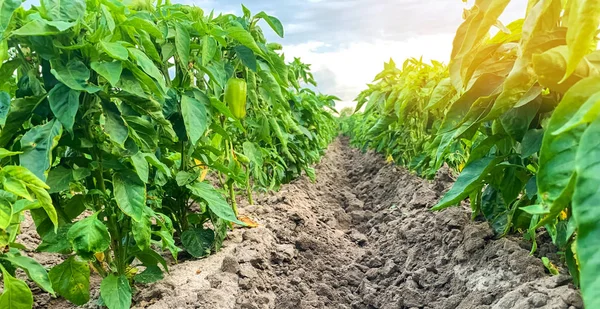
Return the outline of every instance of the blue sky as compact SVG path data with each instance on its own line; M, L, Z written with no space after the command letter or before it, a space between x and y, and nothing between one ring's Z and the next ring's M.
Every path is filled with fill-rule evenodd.
M263 29L268 39L283 44L287 60L291 61L295 57L301 57L304 62L312 64L312 69L319 86L319 91L336 95L342 99L337 107L351 106L355 97L373 78L383 68L383 62L392 58L399 64L409 57L423 57L428 60L433 59L445 62L449 60L454 33L462 21L462 10L472 5L473 0L466 4L459 0L247 0L242 2L254 13L264 11L279 18L285 27L285 37L281 39L271 32L267 25L263 25ZM216 12L241 14L241 2L229 0L172 0L172 2L198 6L208 12L212 9ZM500 19L505 23L524 17L527 3L525 0L513 0ZM38 4L39 1L26 0L27 4Z

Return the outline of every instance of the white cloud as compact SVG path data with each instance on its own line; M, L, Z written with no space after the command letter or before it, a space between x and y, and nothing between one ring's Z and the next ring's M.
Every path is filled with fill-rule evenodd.
M436 60L448 63L450 55L454 33L433 35L422 35L402 41L377 40L373 42L360 41L348 44L332 50L327 50L329 46L323 42L312 41L300 44L284 46L284 51L287 59L290 60L294 57L300 57L305 63L309 63L319 85L319 90L325 93L336 95L343 100L336 105L337 110L347 106L354 106L354 99L358 93L366 88L366 84L371 82L377 73L381 71L385 62L392 58L400 66L406 58L423 56L423 60Z

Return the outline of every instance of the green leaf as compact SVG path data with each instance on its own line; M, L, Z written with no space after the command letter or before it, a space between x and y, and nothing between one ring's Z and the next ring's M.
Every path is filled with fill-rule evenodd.
M210 254L214 240L215 236L213 231L209 229L199 229L191 229L183 232L181 236L181 240L184 247L193 257L197 258L206 256Z
M188 30L180 23L176 23L175 45L177 53L178 58L179 58L182 69L187 70L189 61L190 47L190 36Z
M600 2L593 0L573 0L568 3L570 7L567 23L567 33L566 38L569 54L567 64L567 68L563 80L567 79L575 70L586 54L596 50L597 44L596 38L597 30L600 25Z
M110 42L102 41L101 40L100 45L105 52L111 57L117 60L120 60L125 61L128 59L129 53L126 47L125 47L119 42Z
M445 108L452 98L456 93L455 89L450 78L445 78L437 84L432 94L429 99L429 102L425 109L427 110L430 109Z
M11 140L13 136L20 132L24 122L31 117L32 112L38 105L42 101L38 98L27 98L25 99L17 99L13 101L10 107L9 111L7 115L5 124L0 132L0 147L4 147Z
M522 158L527 158L540 151L542 143L544 133L543 129L532 129L527 131L525 135L521 144L521 154Z
M154 265L153 265L146 267L146 269L142 272L134 276L134 280L138 283L147 284L159 281L163 279L164 278L162 270L158 266Z
M132 170L125 170L123 171L115 172L113 176L113 183L115 199L120 209L127 215L136 221L141 221L146 205L146 186Z
M150 249L151 235L151 223L147 216L143 216L140 222L132 221L132 232L137 245L140 250L144 251Z
M6 230L7 228L11 223L11 219L13 215L13 208L12 203L11 203L7 200L3 198L0 198L0 230Z
M238 57L242 62L244 65L250 69L255 72L257 71L257 62L256 57L254 53L252 50L243 45L239 45L234 48L234 49Z
M564 163L571 165L575 162L576 174L576 182L572 205L573 216L577 226L576 251L580 269L580 284L585 306L589 308L595 308L600 306L600 279L597 275L600 271L600 236L600 227L598 223L600 219L600 208L597 203L600 199L600 141L598 137L600 133L600 118L597 118L585 131L581 137L575 160Z
M5 267L0 266L3 275L4 283L3 292L0 296L0 308L11 309L31 309L33 306L33 296L31 291L26 283L10 275L4 268Z
M53 113L67 131L73 134L73 127L76 115L79 108L79 103L80 91L71 89L63 84L58 84L48 93L48 99L50 107Z
M124 144L127 139L129 135L129 130L124 121L118 108L113 101L103 100L102 101L103 110L105 118L105 122L104 129L111 140L122 147L124 147Z
M0 148L0 159L21 154L23 152L10 151L6 149L2 148Z
M213 37L207 35L203 37L202 42L202 65L205 66L209 63L209 61L213 59L217 50L217 43Z
M274 77L272 73L268 71L264 70L260 70L258 73L262 81L261 85L259 85L269 93L282 104L287 104L287 101L283 95L281 89L281 87Z
M227 35L250 49L257 54L262 55L263 53L256 43L256 42L250 33L245 29L238 25L234 25L227 28Z
M73 90L86 91L90 93L94 93L99 91L102 89L94 85L88 83L88 79L90 78L90 72L83 62L76 60L70 60L65 67L58 61L52 62L52 67L51 71L54 76L61 82Z
M41 11L44 17L50 20L57 21L74 21L79 19L83 17L86 11L86 5L85 1L81 0L72 0L68 1L60 0L40 0L41 7Z
M51 269L49 273L49 277L53 287L57 293L73 303L80 306L86 304L89 300L89 288L90 270L88 264L75 256L71 256L67 260Z
M581 136L585 129L585 125L580 125L570 130L559 135L547 134L544 135L540 152L539 165L539 169L537 177L538 195L548 204L552 204L568 191L567 189L572 179L575 169L575 165L571 162L575 162L576 155ZM575 85L566 93L556 109L555 109L549 122L546 128L547 132L553 132L564 126L574 115L585 102L594 94L600 92L600 77L591 77L581 81Z
M267 15L264 11L259 12L261 13L256 14L255 18L256 17L264 19L277 35L282 38L284 37L284 30L281 22L276 18L272 16Z
M102 221L98 220L97 213L95 214L75 223L68 231L67 236L72 245L75 252L80 256L88 259L92 258L95 253L103 252L110 247L110 235L106 227Z
M192 144L196 145L197 141L203 136L206 131L208 127L208 118L206 109L205 102L201 102L189 96L183 95L181 98L181 107L183 119L188 136Z
M54 120L42 125L33 127L22 137L20 142L22 151L23 153L19 156L20 164L33 172L39 179L46 180L46 174L50 167L52 162L52 151L57 145L59 140L62 135L62 126L59 121Z
M238 220L233 211L231 207L219 192L215 190L213 186L207 183L201 182L196 182L192 184L188 184L187 187L196 198L199 199L204 200L208 206L209 209L218 217L231 222L241 225L245 225L244 223Z
M465 167L452 187L436 205L431 210L441 210L450 206L458 203L468 196L474 190L481 188L483 179L487 176L488 172L500 162L503 158L496 158L487 156L474 161L469 164Z
M127 19L120 25L133 27L140 32L141 30L145 31L154 37L158 39L162 39L163 37L162 33L153 22L139 17L134 16ZM180 23L175 23L178 24Z
M21 0L2 0L0 3L0 40L4 40L4 35L10 24L11 19L14 11L20 7L22 2Z
M104 303L109 309L129 309L131 305L132 299L132 293L131 288L127 279L124 275L117 276L112 274L107 277L103 279L101 283L100 290L101 296Z
M142 51L138 49L132 48L128 48L129 52L134 60L135 60L137 64L142 70L156 81L157 81L162 88L166 90L165 78L156 66L148 56Z
M138 152L138 153L132 156L131 157L131 162L138 176L144 183L148 182L149 175L149 171L148 162L147 162L144 154L140 152Z
M119 61L106 62L102 61L99 62L95 61L91 63L91 68L104 78L114 87L115 87L119 80L122 72L122 63Z
M7 115L10 108L11 103L11 99L10 94L4 91L0 91L0 125L3 126L5 125Z
M48 178L46 182L50 188L48 193L57 193L65 191L69 189L69 185L74 179L72 170L61 166L51 169L49 173Z
M60 34L61 30L51 25L49 21L41 19L36 19L32 21L13 31L11 34L17 36L47 36Z
M24 270L30 279L47 292L53 294L54 292L47 272L45 268L33 259L25 256L8 256L3 258L11 263L16 266Z
M23 182L18 179L11 177L7 174L2 181L3 189L18 196L26 199L30 201L33 201L33 199L29 193L26 186Z
M51 231L43 236L41 244L35 250L41 252L46 252L66 254L70 253L72 247L68 239L67 234L72 224L67 224L59 226L57 232Z

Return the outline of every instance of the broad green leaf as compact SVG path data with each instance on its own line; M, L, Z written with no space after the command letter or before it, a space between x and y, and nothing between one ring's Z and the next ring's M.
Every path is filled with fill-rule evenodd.
M67 260L51 269L49 273L49 276L52 286L57 293L71 302L80 306L86 304L89 300L89 292L90 270L88 264L75 256L71 256Z
M150 249L151 235L151 223L148 217L145 214L139 222L132 221L132 232L137 245L140 250L144 251Z
M97 213L75 223L69 230L67 234L67 237L71 243L75 252L80 256L88 259L92 258L95 253L103 252L110 247L110 235L106 227L102 221L98 220Z
M600 25L600 2L593 0L572 0L566 5L570 5L570 9L567 24L567 33L566 37L568 49L567 68L563 80L566 80L576 69L583 58L589 53L596 50L597 44L596 36L598 28Z
M154 127L154 124L149 121L137 116L126 116L124 119L129 127L130 131L130 135L144 150L149 151L153 151L157 148L157 143L158 135Z
M585 125L579 125L571 130L558 135L548 134L544 134L539 161L539 169L537 177L538 194L547 204L551 205L565 193L567 193L569 184L572 180L575 170L574 162L576 158L577 148L580 142L581 135L585 129ZM556 109L555 109L549 122L546 128L547 132L553 132L564 126L574 115L585 102L593 95L600 92L600 77L592 77L583 80L575 85L566 93ZM555 205L559 208L563 205Z
M23 98L12 101L10 108L7 115L5 124L0 132L0 147L5 147L12 138L15 135L20 131L25 121L30 118L33 111L38 105L42 101L38 98L28 98L24 99Z
M203 136L206 131L208 127L208 118L205 103L199 101L194 98L183 95L181 98L181 107L183 119L188 136L192 144L196 145L197 141Z
M62 125L57 121L53 120L43 125L37 126L31 129L22 137L20 142L22 151L23 152L19 157L21 165L33 172L38 178L45 180L47 172L51 166L52 160L52 151L57 145L59 140L62 135Z
M15 194L15 195L26 199L30 201L33 201L33 199L29 193L26 186L23 182L18 179L15 178L8 175L6 175L2 181L3 189L8 192Z
M559 129L551 133L554 135L559 135L580 125L584 123L589 123L595 120L600 114L600 93L596 93L589 98L577 111L573 117L563 126Z
M527 131L525 135L521 144L521 155L523 158L527 158L538 152L541 148L544 133L543 129L532 129Z
M138 153L130 157L131 161L132 164L138 176L144 183L148 183L149 171L148 163L146 160L144 153L140 152L138 152Z
M452 98L456 93L455 89L450 78L445 78L437 84L431 96L430 97L428 105L425 109L435 109L439 108L441 109L445 108Z
M198 258L206 256L210 254L214 240L215 236L213 231L209 229L189 229L191 230L184 231L181 236L181 240L184 247L193 257Z
M259 55L263 54L262 50L259 48L251 34L245 29L238 25L233 25L226 30L229 37L230 37L237 41L243 45L251 49L255 53Z
M572 204L573 217L577 226L576 250L580 271L580 282L582 294L586 308L594 308L600 306L600 279L597 275L600 271L600 244L598 240L600 236L600 227L598 223L600 219L600 208L598 204L600 197L600 138L600 118L597 118L582 134L575 160L567 163L575 164L577 178Z
M102 61L91 62L91 68L95 71L101 76L105 78L114 88L119 81L122 71L122 63L119 61L106 62Z
M202 42L202 65L205 66L209 63L210 59L211 61L215 55L217 51L217 43L213 37L207 35L203 37Z
M119 42L110 42L102 41L101 40L100 45L105 52L111 57L117 60L121 60L124 61L128 59L129 53L127 49Z
M126 125L117 106L116 106L114 102L106 100L102 100L103 112L104 112L105 120L104 130L112 141L123 147L125 142L127 139L129 134L129 130Z
M140 273L135 276L134 277L135 282L145 284L147 284L155 282L162 280L164 276L162 271L158 266L154 265L150 266L148 266L144 271Z
M188 30L180 23L176 23L175 44L177 55L180 61L180 64L184 70L187 70L189 61L190 47L190 36Z
M148 163L149 163L156 168L161 172L169 177L171 177L171 172L168 166L162 162L157 158L155 154L151 153L145 153L144 156Z
M234 49L238 57L242 62L243 64L254 72L258 71L257 70L257 62L256 57L254 53L252 50L243 45L239 45L234 48Z
M18 9L21 5L22 1L20 0L2 0L0 3L0 40L4 40L4 35L6 31L9 26L14 11Z
M149 20L134 16L127 19L120 25L133 27L137 30L141 30L145 31L157 39L162 39L163 37L162 33L153 22L149 21ZM178 24L180 23L175 23Z
M132 48L128 48L129 52L132 57L136 62L139 67L147 74L160 84L159 85L164 89L166 89L165 80L164 76L162 74L156 66L152 61L145 53L138 49Z
M0 197L0 230L6 230L9 225L11 224L11 219L13 215L13 206L11 202L5 199Z
M468 196L474 190L481 188L483 179L487 176L488 172L498 164L503 159L501 158L487 156L472 162L465 167L452 187L436 205L431 210L441 210L458 203Z
M112 309L129 309L131 305L132 299L132 292L127 278L123 275L117 276L112 274L102 280L100 288L100 293L103 301L107 308Z
M72 247L68 239L67 234L72 224L66 224L59 226L57 232L51 231L44 236L40 245L35 250L41 252L46 252L66 254L70 253L72 251Z
M250 160L252 162L257 166L261 168L263 168L262 167L264 163L261 151L260 150L255 144L249 141L247 141L243 143L243 149L244 155L246 155Z
M53 61L51 71L54 76L61 82L73 90L86 91L90 93L94 93L102 89L87 82L90 77L90 72L83 62L76 60L71 60L65 66L58 61Z
M0 308L7 309L31 309L33 306L33 296L31 291L26 283L14 277L4 269L4 267L0 266L2 272L4 283L3 292L0 296Z
M26 256L8 256L3 258L15 266L24 270L30 279L47 292L53 294L54 292L47 272L45 268L33 259Z
M120 209L127 215L136 221L140 221L143 215L146 202L146 186L139 178L136 173L130 170L125 170L123 171L115 172L113 176L113 183L115 199Z
M187 187L196 198L199 199L204 200L208 206L209 209L218 217L231 222L241 225L245 225L244 223L238 220L234 213L232 208L218 191L215 190L213 186L207 183L201 182L195 182L195 183L187 185Z
M272 73L268 71L264 70L260 70L258 73L262 81L261 86L263 88L282 104L287 104L287 101L283 95L282 90L281 92L281 87L274 77Z
M20 36L48 36L60 34L61 30L51 25L50 22L42 19L36 19L32 21L15 30L10 34Z
M21 154L23 152L12 151L6 150L8 149L0 148L0 159Z
M67 1L61 0L40 0L41 7L41 11L44 17L50 20L57 21L75 21L79 19L83 18L86 10L86 2L83 0L71 0Z
M255 17L256 17L264 19L277 35L282 38L284 37L284 29L280 21L276 18L268 15L263 11L255 15Z
M71 89L63 84L58 84L48 93L48 99L50 107L53 113L67 131L73 134L73 127L76 115L79 108L79 99L81 92L76 90Z

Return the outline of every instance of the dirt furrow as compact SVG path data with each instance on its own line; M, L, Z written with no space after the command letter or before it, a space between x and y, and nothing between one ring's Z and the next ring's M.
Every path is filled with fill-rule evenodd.
M203 260L189 261L170 267L171 272L163 281L147 286L138 286L135 300L136 308L271 309L308 308L357 309L429 308L442 309L499 309L518 308L569 309L584 308L580 297L567 275L549 276L539 259L529 255L528 247L510 239L495 240L487 223L471 222L468 207L456 207L435 214L428 210L451 185L452 179L448 173L440 173L435 181L429 182L384 162L378 155L361 153L349 147L344 139L339 139L330 146L326 155L317 167L317 180L314 184L304 177L284 186L280 192L258 197L256 205L241 204L241 212L259 221L261 227L250 229L238 229L231 233L222 251Z

